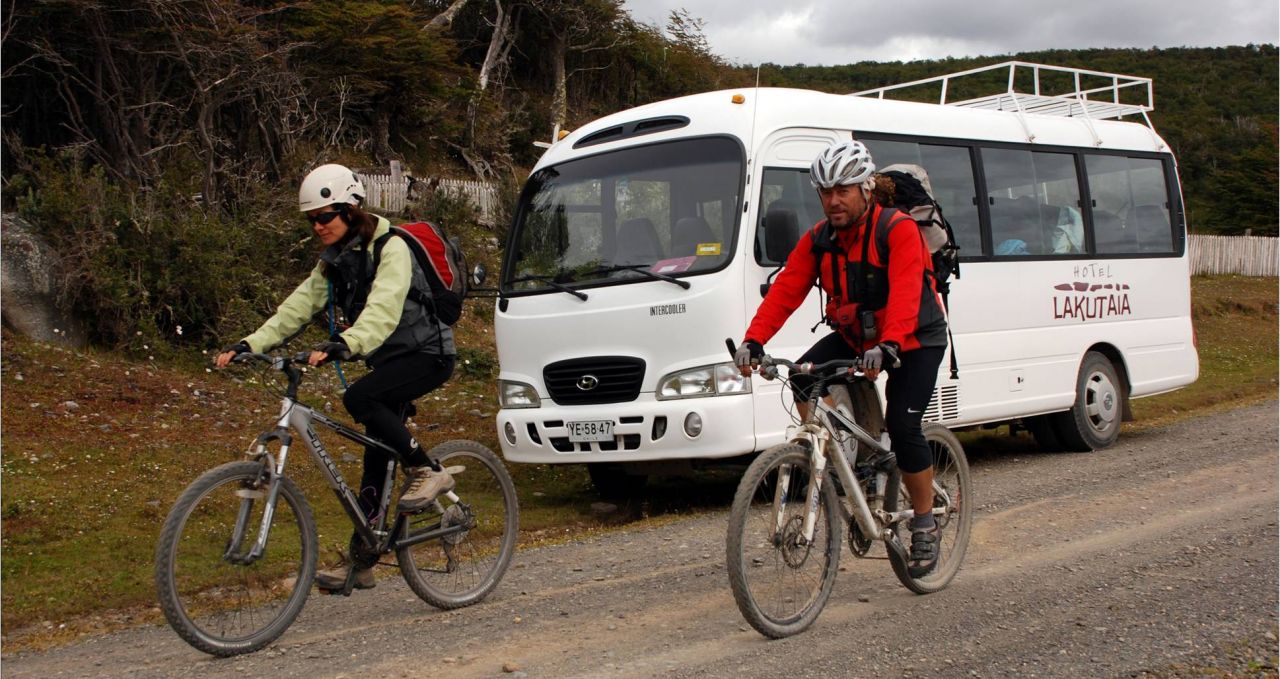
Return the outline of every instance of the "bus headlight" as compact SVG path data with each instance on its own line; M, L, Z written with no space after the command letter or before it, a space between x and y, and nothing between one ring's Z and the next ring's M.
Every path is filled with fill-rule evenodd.
M540 408L540 398L533 386L520 382L499 380L499 395L500 407L506 409L529 408Z
M673 373L663 377L659 383L656 396L657 400L665 400L734 394L751 392L751 380L740 374L734 363L723 363L712 366L706 366Z

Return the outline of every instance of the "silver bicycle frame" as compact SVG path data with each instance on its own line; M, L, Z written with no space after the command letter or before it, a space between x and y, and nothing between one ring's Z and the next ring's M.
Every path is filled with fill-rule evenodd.
M791 427L788 432L788 440L808 443L812 472L806 499L807 511L804 524L803 536L806 542L812 542L817 521L817 514L827 463L831 462L846 492L844 502L841 507L846 519L856 521L863 534L887 540L897 536L889 527L913 514L911 506L892 512L871 508L849 461L835 440L830 429L825 423L832 417L850 431L854 438L877 453L889 452L884 445L859 426L853 419L820 398L810 402L817 404L807 421L800 425ZM790 478L790 469L780 469L778 485L775 495L775 523L779 528L787 500L784 482ZM948 494L935 479L932 485L934 494L943 500L942 506L932 508L935 515L946 514L951 502ZM885 491L887 475L877 471L878 487ZM837 454L828 454L833 449Z
M340 496L342 505L358 531L369 533L366 537L383 538L386 532L368 528L368 518L360 509L356 499L312 425L316 421L354 440L383 446L394 455L394 450L357 432L286 396L282 398L280 415L273 433L258 438L254 447L248 454L251 458L267 460L271 471L267 497L255 544L247 556L238 556L239 547L244 537L248 516L253 500L259 498L261 491L241 490L242 504L235 530L226 555L231 559L247 563L257 560L265 551L292 438L289 433L290 429L303 434L303 442L323 472L331 488ZM270 440L280 440L278 456L273 457L267 447ZM443 495L452 503L460 502L460 498L451 490ZM384 503L389 496L389 487L384 489ZM394 456L388 466L395 465Z

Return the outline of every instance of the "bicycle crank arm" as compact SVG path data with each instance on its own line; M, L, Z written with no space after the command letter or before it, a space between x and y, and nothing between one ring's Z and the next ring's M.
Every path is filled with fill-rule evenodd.
M447 527L438 527L418 533L397 541L396 548L401 548L410 546L424 542L438 539L470 530L471 525L462 525L460 524Z
M896 532L890 529L885 529L882 534L882 538L886 545L886 549L892 552L895 557L901 561L901 563L906 563L908 559L908 551L898 536Z

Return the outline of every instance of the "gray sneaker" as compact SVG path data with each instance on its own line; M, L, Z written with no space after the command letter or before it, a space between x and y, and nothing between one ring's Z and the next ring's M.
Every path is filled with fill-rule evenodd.
M331 569L317 571L314 580L317 587L324 590L340 590L344 587L348 573L353 566L349 563L345 563L341 565ZM353 586L354 589L370 589L376 586L372 568L356 570Z
M423 509L436 499L440 495L453 489L456 483L451 474L455 468L437 471L427 465L416 467L406 467L405 471L408 482L402 492L398 506L401 511L415 511Z

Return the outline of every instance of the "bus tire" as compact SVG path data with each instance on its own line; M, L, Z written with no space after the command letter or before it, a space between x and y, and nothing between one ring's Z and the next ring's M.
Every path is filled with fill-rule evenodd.
M1123 387L1110 360L1101 353L1091 351L1085 354L1077 379L1075 402L1070 410L1052 414L1053 427L1064 447L1071 451L1084 452L1104 448L1114 443L1119 434L1123 408Z

